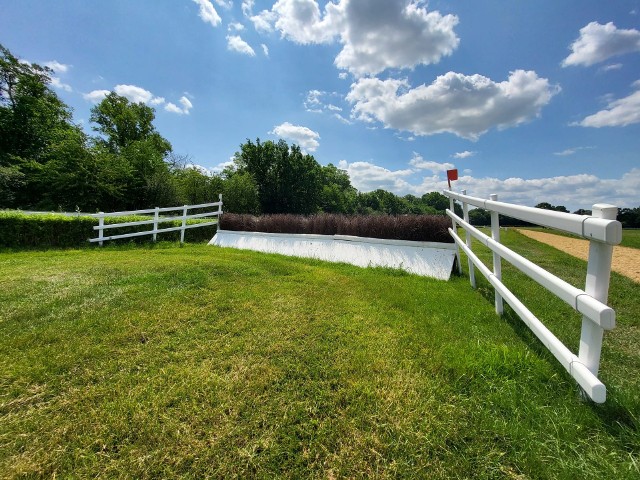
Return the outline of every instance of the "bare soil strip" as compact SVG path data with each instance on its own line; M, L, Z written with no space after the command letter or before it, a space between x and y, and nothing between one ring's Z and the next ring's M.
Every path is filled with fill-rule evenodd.
M519 229L517 230L524 235L551 246L581 259L588 260L589 243L587 240L577 239L562 236L543 232ZM640 283L640 250L632 248L620 246L614 246L612 265L612 270L628 277L635 281Z

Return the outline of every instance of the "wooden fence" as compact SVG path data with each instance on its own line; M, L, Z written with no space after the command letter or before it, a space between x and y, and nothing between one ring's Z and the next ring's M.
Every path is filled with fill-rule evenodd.
M452 226L449 230L457 245L468 257L470 283L475 289L475 267L486 277L495 290L495 308L498 315L503 313L503 301L507 302L511 307L577 382L588 397L598 404L606 401L606 386L597 378L604 330L615 328L615 313L607 304L613 246L621 242L622 230L620 222L616 221L617 207L605 204L593 205L591 216L571 214L499 202L496 195L491 195L489 200L468 196L465 191L459 194L445 189L444 193L450 200L450 208L447 213L452 220ZM580 290L509 249L500 243L499 214L580 236L590 241L585 290ZM501 281L501 259L504 259L583 315L580 343L578 356L571 352ZM469 204L491 212L491 238L469 224L468 213ZM472 236L493 251L493 271L483 264L470 248ZM462 203L464 218L460 218L454 212L454 199ZM457 225L465 229L466 237L465 242L457 235ZM461 269L460 259L458 254L458 264Z
M155 243L158 233L177 231L181 231L180 242L184 242L185 229L203 227L217 224L217 220L187 225L187 220L200 218L219 217L222 213L222 196L220 193L218 202L194 205L185 205L178 207L167 207L161 208L157 207L150 209L106 213L100 212L89 216L99 219L99 225L92 228L98 231L98 237L90 239L89 242L98 242L101 247L104 241L148 235L152 235ZM131 215L149 215L153 214L153 219L113 224L105 224L103 220L107 217L117 217ZM135 226L140 225L151 225L151 230L147 230L138 232L106 236L103 231L111 229ZM176 227L170 227L160 228L160 224L172 221L181 219L181 225ZM217 207L217 210L194 214L188 214L188 210L208 208ZM182 211L181 215L165 216L160 216L160 213L179 211Z

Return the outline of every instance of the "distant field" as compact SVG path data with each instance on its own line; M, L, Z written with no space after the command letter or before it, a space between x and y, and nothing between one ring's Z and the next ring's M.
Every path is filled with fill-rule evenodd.
M442 282L382 269L369 269L198 245L155 245L0 253L0 477L271 478L632 478L640 477L640 287L622 276L612 275L610 302L618 313L618 328L605 336L601 377L609 389L607 403L599 407L582 400L572 379L517 318L508 312L502 320L494 314L492 292L484 280L472 291L465 276ZM558 301L549 301L541 289L505 266L504 279L565 343L577 349L581 319ZM509 230L503 241L579 286L584 284L585 263Z
M640 229L623 229L622 241L620 245L625 247L636 248L640 249ZM537 230L573 238L583 238L571 234L562 232L554 229L548 229L540 227L526 227L526 229L533 230Z

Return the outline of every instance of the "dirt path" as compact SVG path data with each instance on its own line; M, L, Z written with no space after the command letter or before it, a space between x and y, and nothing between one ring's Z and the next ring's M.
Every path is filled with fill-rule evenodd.
M576 257L587 260L589 243L587 240L576 239L548 233L535 231L518 229L518 231L524 235L549 245ZM640 283L640 250L632 248L619 246L614 247L612 266L612 270L628 277L635 281Z

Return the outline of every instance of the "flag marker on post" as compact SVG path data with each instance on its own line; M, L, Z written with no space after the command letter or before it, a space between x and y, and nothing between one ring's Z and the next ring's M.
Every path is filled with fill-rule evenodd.
M447 170L447 178L448 182L449 190L451 190L451 181L454 180L452 181L458 180L458 171L457 169L453 169L451 170Z

